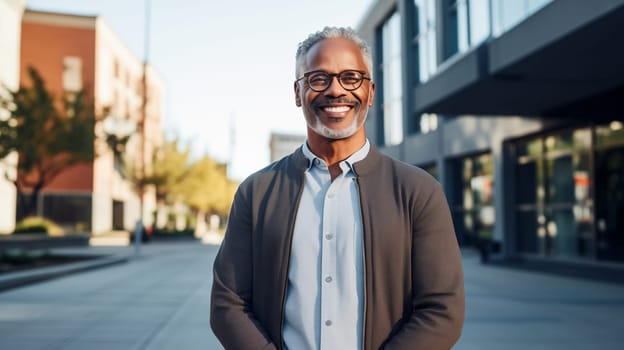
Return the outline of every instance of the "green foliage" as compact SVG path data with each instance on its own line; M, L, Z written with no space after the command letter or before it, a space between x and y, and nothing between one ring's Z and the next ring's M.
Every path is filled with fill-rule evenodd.
M181 198L176 198L179 192L177 190L181 183L183 183L189 174L190 151L188 147L181 148L179 139L176 139L166 142L160 150L155 153L152 165L152 169L147 179L147 182L156 186L157 196L170 204Z
M64 231L59 225L52 221L48 219L41 217L37 217L34 216L25 218L16 224L15 228L14 233L18 234L21 233L45 233L49 235L54 236L63 235Z
M46 89L45 82L35 68L29 66L28 73L32 83L29 87L21 86L16 92L6 91L0 95L0 107L8 111L8 115L0 118L0 160L15 150L19 155L18 171L19 177L13 180L19 191L22 186L31 188L33 192L28 210L32 215L40 190L66 168L84 162L92 161L94 157L95 119L92 107L87 103L83 92L68 93L57 103L55 96Z
M181 202L200 212L227 215L237 185L229 180L226 173L226 165L219 163L210 157L205 156L195 162L191 160L189 146L183 147L177 138L166 142L155 154L150 167L146 171L145 177L142 179L137 176L138 172L133 164L127 159L129 179L137 187L151 185L155 186L158 198L170 204Z
M179 192L184 199L185 203L196 210L205 213L227 214L232 201L235 185L227 177L226 170L226 166L217 162L208 156L204 156L190 166L187 178L184 182L180 183Z

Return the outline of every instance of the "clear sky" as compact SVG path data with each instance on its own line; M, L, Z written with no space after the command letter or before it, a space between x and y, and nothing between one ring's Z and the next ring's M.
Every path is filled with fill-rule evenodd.
M356 27L373 0L246 0L228 1L206 0L151 0L149 30L148 60L161 74L167 85L165 125L167 136L177 135L191 146L196 156L207 154L223 162L231 159L230 174L235 180L241 180L252 172L268 164L269 157L268 146L271 131L305 135L305 122L300 110L295 106L293 88L296 45L309 35L327 25ZM31 9L89 15L100 15L138 58L144 58L145 0L27 0L27 7Z

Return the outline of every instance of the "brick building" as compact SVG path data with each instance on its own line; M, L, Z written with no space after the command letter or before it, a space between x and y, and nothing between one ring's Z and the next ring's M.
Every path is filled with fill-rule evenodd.
M21 31L21 55L20 74L23 85L27 83L27 68L32 65L40 72L48 88L57 95L83 90L93 103L95 115L106 121L97 123L94 132L97 136L101 136L106 125L114 125L121 121L136 128L125 149L132 163L149 167L155 147L163 143L162 120L164 109L164 83L155 69L151 65L146 65L127 48L101 17L25 10ZM78 165L65 170L44 189L38 207L38 214L48 217L71 230L86 230L96 234L112 230L131 229L139 215L141 201L137 192L128 180L122 176L120 161L99 137L95 146L98 155L92 163ZM156 205L155 191L148 188L143 195L143 221L150 225ZM144 116L143 110L144 77L147 103ZM144 120L144 133L140 133L140 125Z

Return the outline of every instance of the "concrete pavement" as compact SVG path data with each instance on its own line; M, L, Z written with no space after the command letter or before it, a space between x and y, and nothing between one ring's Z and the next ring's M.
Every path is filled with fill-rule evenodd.
M525 349L540 350L622 349L624 342L624 323L621 318L624 313L624 285L592 281L535 272L516 270L504 267L479 264L476 253L464 252L465 283L467 308L465 325L462 336L455 349L467 350L488 349L515 350Z
M140 258L130 258L127 263L81 273L0 293L0 349L222 349L209 327L209 301L212 262L219 246L185 242L164 244L156 243L144 244ZM620 349L624 343L624 323L620 320L624 312L624 286L510 269L504 267L481 265L475 253L468 251L464 254L467 303L466 323L462 337L454 350L497 349L505 350L526 349ZM111 253L132 255L132 247L101 247Z
M172 243L164 245L155 243L144 245L138 258L133 258L127 263L65 277L0 293L0 349L221 349L210 330L209 323L209 296L212 277L211 268L218 246L203 245L196 243ZM132 247L102 248L104 251L132 254Z

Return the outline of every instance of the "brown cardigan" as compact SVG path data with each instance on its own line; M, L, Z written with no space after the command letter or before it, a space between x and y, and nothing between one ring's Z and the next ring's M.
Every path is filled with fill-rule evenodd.
M439 184L423 170L398 161L382 154L373 145L367 157L354 165L361 203L365 264L365 285L363 349L449 349L459 339L464 319L464 291L461 259L446 199ZM214 264L211 304L211 327L226 349L284 349L282 335L284 306L294 221L302 191L307 160L299 149L292 154L252 175L241 184L235 196L225 237Z

